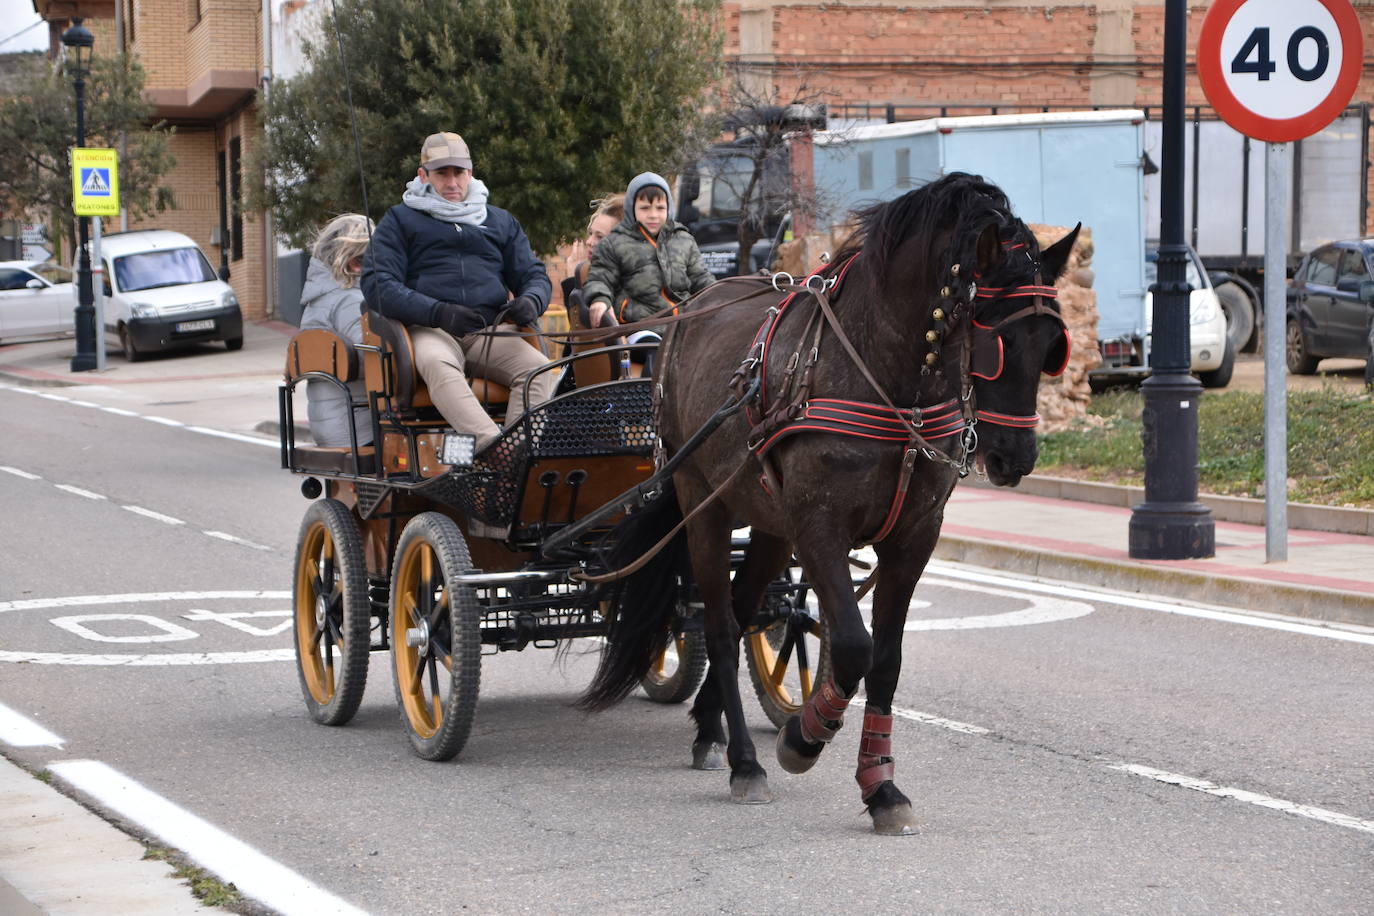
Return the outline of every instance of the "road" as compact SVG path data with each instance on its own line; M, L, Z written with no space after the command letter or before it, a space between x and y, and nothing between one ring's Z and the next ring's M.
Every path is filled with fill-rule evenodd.
M1348 393L1358 393L1364 390L1364 371L1365 363L1362 359L1323 359L1318 366L1318 373L1311 375L1286 375L1287 390L1319 390L1329 385ZM1237 390L1259 392L1264 391L1264 363L1262 354L1241 354L1237 358L1231 382L1225 390Z
M395 708L387 655L374 654L364 706L348 728L314 726L301 702L286 624L295 535L306 503L269 444L215 436L78 401L71 390L35 394L0 386L0 535L0 733L5 756L84 788L84 798L142 833L159 833L266 901L262 911L674 913L893 912L1367 912L1374 890L1374 781L1368 755L1374 730L1374 635L1033 582L952 565L932 566L912 608L894 737L899 785L914 799L922 831L910 839L872 836L852 777L858 722L802 777L769 766L776 802L755 808L730 805L725 774L689 770L687 710L634 698L598 717L569 708L590 675L595 647L578 643L565 656L535 649L486 658L476 727L461 757L442 765L412 755ZM773 729L746 697L754 737L768 766Z

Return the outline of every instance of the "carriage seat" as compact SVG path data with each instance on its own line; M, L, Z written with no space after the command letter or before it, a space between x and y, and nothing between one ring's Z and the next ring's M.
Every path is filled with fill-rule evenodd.
M372 309L365 309L362 321L364 342L391 353L390 378L383 378L381 356L376 350L366 352L362 361L367 387L370 392L390 392L394 408L403 414L414 413L416 421L425 422L440 420L431 400L426 387L415 366L411 336L405 325ZM468 382L475 396L497 417L501 416L509 399L509 389L503 385L480 377L468 376Z
M359 377L358 353L351 343L334 333L324 329L308 329L296 333L287 344L284 376L286 383L294 389L296 384L313 376L323 376L345 385ZM323 473L372 473L375 463L375 448L371 445L359 446L355 468L353 447L347 446L298 445L290 435L293 469Z

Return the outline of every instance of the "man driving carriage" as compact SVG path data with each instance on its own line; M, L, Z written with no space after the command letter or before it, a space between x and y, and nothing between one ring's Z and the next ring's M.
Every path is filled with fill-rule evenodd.
M508 422L552 395L556 381L554 372L538 373L529 386L529 404L524 404L524 380L548 361L523 339L477 333L503 319L521 326L532 325L549 305L552 284L517 220L509 212L487 204L488 188L472 174L473 165L468 146L458 133L443 132L431 135L423 142L417 176L407 184L401 204L391 207L377 227L363 265L362 288L368 302L378 311L409 326L417 369L442 417L457 431L476 435L478 452L496 439L501 432L470 389L465 373L467 367L486 378L509 387Z

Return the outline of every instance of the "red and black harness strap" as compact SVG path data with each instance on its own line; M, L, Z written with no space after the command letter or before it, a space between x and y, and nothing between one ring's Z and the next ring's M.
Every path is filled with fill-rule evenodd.
M818 690L814 691L802 710L800 725L802 737L810 744L831 742L842 725L844 714L850 702L839 690L832 678L826 680Z
M866 708L855 776L860 788L862 800L867 801L883 782L893 780L895 775L895 763L892 755L891 736L893 725L893 716L880 714Z
M803 404L796 416L754 446L757 453L762 457L778 442L787 437L802 432L828 433L904 444L909 440L908 424L917 428L927 440L937 440L960 434L967 426L960 401L956 398L929 407L892 411L883 405L839 399L811 398Z

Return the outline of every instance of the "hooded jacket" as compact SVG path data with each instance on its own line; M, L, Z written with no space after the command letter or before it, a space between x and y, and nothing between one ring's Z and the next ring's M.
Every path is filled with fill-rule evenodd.
M480 225L447 222L402 203L391 208L378 225L364 259L362 290L369 304L383 314L408 324L435 327L438 322L437 305L441 302L456 302L478 311L491 323L507 305L509 294L532 296L541 315L551 300L551 284L543 263L535 256L519 222L506 211L488 204L485 219Z
M695 240L686 227L669 218L652 239L634 217L633 204L637 192L647 186L659 186L668 197L670 213L672 200L666 181L653 173L644 173L633 180L627 189L625 218L595 248L584 290L584 299L588 305L598 301L609 303L620 323L642 320L682 300L711 284L714 278L705 267Z
M326 265L313 257L309 261L306 280L301 297L303 308L300 330L321 329L332 331L355 345L362 342L361 324L363 293L358 287L344 288L339 285ZM312 436L317 444L323 446L348 446L352 444L348 424L348 399L361 400L367 398L363 380L348 382L349 396L329 381L312 379L307 381L308 408L307 413ZM359 445L364 445L372 442L372 426L370 409L363 407L355 409L354 414Z

